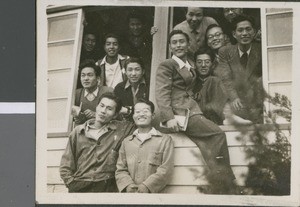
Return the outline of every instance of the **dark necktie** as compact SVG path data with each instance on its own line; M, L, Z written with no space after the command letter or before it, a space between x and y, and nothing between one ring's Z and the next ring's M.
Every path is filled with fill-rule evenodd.
M241 64L245 70L246 68L248 59L248 55L246 51L245 54L244 52L240 59Z

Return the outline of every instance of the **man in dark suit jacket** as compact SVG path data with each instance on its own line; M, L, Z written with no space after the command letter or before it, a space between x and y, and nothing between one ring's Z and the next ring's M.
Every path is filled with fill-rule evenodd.
M254 122L261 122L262 106L263 98L256 95L261 94L262 87L261 84L262 68L261 49L261 45L253 41L256 33L254 26L254 21L250 17L243 15L238 15L233 21L233 37L239 42L235 45L230 45L220 48L219 53L219 63L214 72L215 75L221 78L227 90L231 104L231 108L235 114L245 119L248 119Z
M169 45L170 49L173 54L172 58L166 60L161 63L157 69L156 82L156 101L161 114L161 122L165 123L167 127L176 132L179 131L178 121L173 116L179 113L178 108L190 109L190 114L187 127L184 133L199 147L204 158L210 170L208 175L209 177L213 176L215 179L219 179L219 185L231 183L231 185L235 177L230 166L228 150L225 133L215 124L203 116L198 104L194 99L193 89L196 81L196 73L191 63L187 58L189 39L188 35L180 30L173 30L169 35ZM226 192L218 192L222 194Z
M141 59L135 57L131 57L125 61L125 70L127 78L127 80L120 83L115 87L114 92L116 96L120 98L122 103L122 108L120 112L121 115L128 120L133 121L132 118L133 112L132 114L132 109L136 102L140 99L148 100L149 94L148 90L148 86L146 82L144 77L145 73L144 65Z

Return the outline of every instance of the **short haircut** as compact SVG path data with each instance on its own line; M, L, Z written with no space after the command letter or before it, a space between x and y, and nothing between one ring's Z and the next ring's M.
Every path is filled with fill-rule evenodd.
M140 103L144 103L149 106L150 106L151 110L152 115L153 114L155 110L155 106L154 106L153 102L149 101L151 100L143 99L139 99L135 104L134 106L137 104ZM134 112L134 108L133 106L133 114Z
M126 60L125 61L124 66L125 70L126 70L129 63L138 63L141 67L144 72L144 65L142 60L140 59L142 58L135 57L131 57Z
M232 23L232 27L233 31L235 31L237 27L237 24L243 21L248 21L252 24L251 25L255 30L256 26L255 28L255 22L253 18L254 17L248 16L250 15L241 14L239 15L234 18L233 17Z
M119 36L113 33L109 33L105 35L104 42L106 42L108 38L113 38L117 39L119 46L120 44L120 40Z
M144 15L140 14L142 13L136 12L130 12L128 16L127 15L127 20L129 24L129 20L132 19L139 19L142 23L143 25L145 21L145 19Z
M100 75L100 71L101 69L96 65L94 60L92 59L86 59L81 62L83 63L80 63L79 68L79 75L80 75L83 69L88 67L93 68L96 75L98 78Z
M187 41L188 42L189 42L189 38L188 34L184 32L181 30L173 30L173 32L172 30L170 34L169 32L168 41L169 45L172 37L173 36L177 34L181 34L185 36Z
M204 12L204 8L202 7L193 7L196 8L202 9L203 13ZM185 13L187 14L188 13L188 9L189 7L186 7L185 10L186 10ZM190 7L190 8L191 8L192 7Z
M210 48L206 48L205 47L201 48L195 52L194 57L194 61L195 63L198 55L206 54L210 56L212 62L214 61L215 57L214 53L213 52Z
M116 103L116 113L119 113L122 107L122 103L119 97L118 97L112 92L105 92L107 93L103 93L100 97L98 105L99 105L102 99L105 98L112 100Z
M86 35L93 35L95 38L96 40L97 38L96 34L92 31L85 31L83 35L84 38Z
M224 34L224 31L222 27L220 25L216 24L212 24L208 26L205 33L205 43L207 47L208 45L207 46L208 39L207 38L207 34L209 30L216 27L221 28L221 29L223 32Z

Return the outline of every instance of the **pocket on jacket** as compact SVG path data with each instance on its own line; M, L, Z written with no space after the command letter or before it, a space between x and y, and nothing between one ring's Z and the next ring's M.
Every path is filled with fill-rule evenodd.
M162 164L162 155L164 155L160 152L153 152L153 154L152 152L148 158L148 161L150 165L158 165L158 166Z

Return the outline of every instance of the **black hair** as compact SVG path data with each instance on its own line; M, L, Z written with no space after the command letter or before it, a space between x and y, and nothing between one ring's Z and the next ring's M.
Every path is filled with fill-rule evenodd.
M184 32L181 30L173 30L173 32L172 30L170 34L169 32L168 38L168 42L170 45L170 41L172 37L173 36L177 34L183 34L186 38L187 42L189 42L189 38L188 34Z
M79 75L80 75L83 69L88 67L93 68L96 76L99 77L100 75L100 71L101 69L96 65L94 60L92 59L86 59L82 61L79 66Z
M144 26L145 20L144 14L143 16L141 13L133 11L134 12L130 12L129 15L128 13L127 20L129 24L129 20L132 19L139 19L142 23Z
M143 99L139 99L135 104L135 105L139 103L144 103L149 106L150 106L151 110L152 115L153 114L155 110L155 106L154 106L153 102L149 101L151 100ZM134 112L134 106L133 108L133 114Z
M122 103L119 97L118 97L112 92L105 92L107 93L103 93L100 97L98 105L104 97L105 98L112 100L116 103L116 113L119 113L122 107Z
M233 17L232 24L232 30L235 31L237 27L237 24L243 21L248 21L252 24L251 25L255 30L255 22L253 18L254 17L248 16L250 15L241 14L239 15L234 18Z
M204 48L201 48L195 52L194 57L194 61L195 63L198 55L206 54L210 56L211 60L211 62L213 62L215 58L215 56L213 52L210 48L202 47Z
M216 27L221 28L221 29L223 32L224 34L224 31L222 27L220 25L216 24L212 24L208 26L205 33L205 43L207 47L208 45L207 46L208 39L207 38L207 34L209 30Z
M113 33L109 33L105 35L104 41L105 43L108 38L113 38L117 39L119 46L120 44L120 40L119 36Z
M138 63L141 67L144 72L144 64L142 60L140 59L142 58L134 57L129 57L131 58L126 59L124 64L125 72L129 63Z

